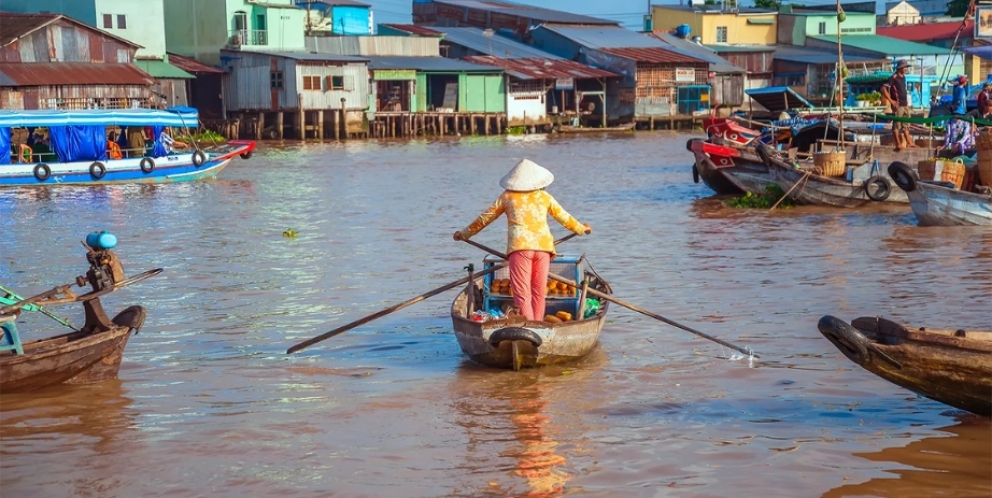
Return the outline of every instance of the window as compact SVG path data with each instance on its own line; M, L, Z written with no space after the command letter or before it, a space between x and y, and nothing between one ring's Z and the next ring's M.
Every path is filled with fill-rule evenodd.
M275 89L283 89L283 71L270 71L270 88Z
M716 27L716 43L728 43L728 28L724 26Z
M826 33L826 22L819 22L818 27L818 34L821 35L825 35Z
M303 75L303 90L312 90L321 91L321 80L320 76L313 76Z
M117 15L117 28L120 29L126 29L127 25L126 20L126 15L119 15L121 14Z
M103 14L103 23L102 27L105 29L112 29L113 27L112 21L114 17L110 14Z
M330 81L329 86L331 90L344 90L344 76L329 76Z

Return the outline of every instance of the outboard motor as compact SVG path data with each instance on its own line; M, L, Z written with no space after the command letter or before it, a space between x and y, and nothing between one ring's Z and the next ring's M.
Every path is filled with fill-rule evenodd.
M117 238L105 230L91 233L87 236L84 244L88 250L86 258L91 265L85 277L81 276L77 277L76 282L81 288L88 283L92 288L92 292L87 294L90 298L83 301L83 305L85 313L85 323L81 330L85 332L96 332L108 330L115 326L114 322L107 316L98 297L113 291L116 285L125 279L123 267L119 259L111 249L116 246Z

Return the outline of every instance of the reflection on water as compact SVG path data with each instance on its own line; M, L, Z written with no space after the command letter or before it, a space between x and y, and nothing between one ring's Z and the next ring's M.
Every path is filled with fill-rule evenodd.
M823 494L823 498L835 498L851 496L873 496L890 498L926 498L940 496L960 498L985 498L989 496L992 483L992 431L987 420L972 416L964 416L964 421L956 425L936 429L939 435L912 441L905 445L886 448L876 452L853 454L870 461L884 463L879 468L884 475L859 483L844 484ZM890 463L900 464L898 468L891 468Z
M69 281L87 269L79 242L90 230L112 229L127 274L163 266L163 274L105 297L108 312L139 303L148 309L147 325L128 343L118 382L0 398L0 486L3 496L198 497L303 497L576 496L609 497L897 495L919 489L935 495L949 484L974 496L992 496L988 472L992 441L988 421L956 420L961 413L892 385L849 362L815 329L819 316L887 316L913 327L992 329L992 233L986 229L917 227L906 205L853 211L803 207L774 211L729 209L692 181L684 135L632 134L580 137L470 137L442 140L263 145L250 161L236 161L216 180L184 184L0 190L0 283L28 296ZM451 334L450 293L418 304L288 357L288 346L462 277L467 263L480 263L483 253L449 238L470 213L482 211L499 192L498 180L523 156L551 168L557 180L548 188L576 216L597 228L593 235L567 241L562 251L587 255L621 298L762 355L752 368L712 343L619 307L612 308L595 355L574 365L515 373L467 365ZM44 315L24 314L18 326L29 341L59 331ZM497 248L506 241L502 228L482 232L478 242ZM81 324L81 308L61 307L55 312ZM281 236L288 227L300 234L291 240Z

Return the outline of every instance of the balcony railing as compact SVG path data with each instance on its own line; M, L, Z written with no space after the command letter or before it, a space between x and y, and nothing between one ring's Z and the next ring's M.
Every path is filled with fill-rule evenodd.
M74 110L97 109L117 109L148 108L152 107L148 99L138 98L133 99L123 98L53 98L49 99L42 99L39 103L39 109L56 110Z
M242 46L264 46L268 45L267 38L267 30L231 30L229 33L228 45L237 47Z

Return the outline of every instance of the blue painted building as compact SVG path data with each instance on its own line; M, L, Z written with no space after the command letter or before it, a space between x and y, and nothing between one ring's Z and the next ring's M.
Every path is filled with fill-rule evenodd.
M305 19L305 27L309 34L320 35L368 35L373 34L373 19L370 5L353 0L293 0L299 8L308 10L308 15Z

